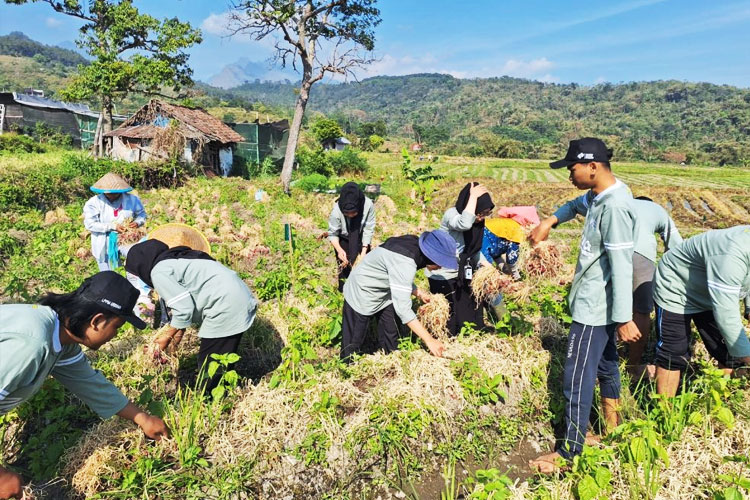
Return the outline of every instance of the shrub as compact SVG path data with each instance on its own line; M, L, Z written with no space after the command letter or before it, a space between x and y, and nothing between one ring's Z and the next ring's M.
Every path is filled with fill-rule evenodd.
M334 172L329 157L322 148L312 149L303 146L297 149L296 157L301 175L308 175L316 173L328 177L334 174Z
M324 118L320 118L313 123L310 130L319 142L323 142L335 139L342 136L343 132L339 124L335 120Z
M296 186L303 190L307 192L311 192L315 190L324 190L328 189L328 179L324 176L318 173L314 173L304 177L297 181Z
M30 137L13 133L0 135L0 152L6 152L14 154L21 153L39 153L46 152L47 148Z
M355 149L347 148L339 152L329 152L328 154L333 171L338 175L341 175L345 173L352 174L364 174L368 171L369 166L365 158L361 157Z

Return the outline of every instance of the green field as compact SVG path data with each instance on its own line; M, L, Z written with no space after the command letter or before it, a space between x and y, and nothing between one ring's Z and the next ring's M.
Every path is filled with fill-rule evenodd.
M211 241L213 256L238 272L262 301L257 320L244 339L236 370L244 377L237 386L227 384L227 395L212 404L183 382L194 376L197 339L192 329L169 363L156 366L141 350L155 334L124 328L116 340L89 358L133 400L164 414L174 437L161 443L148 442L134 425L116 420L101 422L53 380L33 400L0 419L0 450L3 461L31 481L35 498L326 498L330 499L413 498L536 499L628 499L741 498L749 494L750 412L746 381L726 379L711 366L699 342L694 373L681 396L671 402L651 398L651 385L634 385L623 370L623 425L557 477L533 476L525 461L550 449L562 417L561 375L570 318L563 300L572 276L580 221L555 231L552 240L566 258L556 275L525 279L526 291L508 299L509 314L497 321L495 335L470 330L446 343L446 359L433 358L416 340L405 338L398 353L369 355L348 366L338 363L338 329L343 298L335 291L335 261L329 244L318 239L336 196L293 189L291 198L282 194L276 179L197 178L175 187L140 190L152 229L168 221L183 221L201 228ZM6 203L0 223L0 302L32 301L46 290L70 290L97 269L91 256L83 256L89 244L80 213L90 177L98 174L97 165L70 159L67 152L0 156L0 202ZM487 184L497 205L535 204L543 215L579 193L567 183L566 172L550 171L543 162L441 157L434 168L443 175L433 199L422 212L400 172L400 154L371 154L371 172L360 181L381 183L376 239L434 228L465 182L479 180ZM613 170L637 192L671 204L680 229L687 234L750 221L750 175L739 169L615 163ZM284 222L295 227L296 251L291 255L283 238ZM255 202L258 188L269 193L269 201ZM33 191L34 197L21 197L18 188Z

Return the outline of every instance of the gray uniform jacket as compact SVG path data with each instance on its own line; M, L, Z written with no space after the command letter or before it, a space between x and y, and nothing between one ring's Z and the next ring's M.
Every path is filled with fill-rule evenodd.
M343 293L346 301L356 312L364 316L372 316L392 303L398 317L405 324L415 319L416 315L412 309L411 297L416 287L413 282L417 269L416 263L413 259L386 249L382 247L378 247L365 256L361 263L353 269L345 284Z
M346 218L341 211L337 203L335 203L329 217L328 226L328 237L329 241L339 240L339 236L348 236ZM362 220L362 246L370 245L374 234L375 226L375 211L373 202L369 198L365 198L364 208L364 212Z

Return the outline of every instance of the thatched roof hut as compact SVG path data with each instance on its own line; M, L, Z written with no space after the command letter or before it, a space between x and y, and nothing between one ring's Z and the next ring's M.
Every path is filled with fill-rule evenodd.
M236 143L243 141L243 137L221 121L203 110L180 106L153 99L135 113L117 129L104 135L111 139L111 149L113 158L131 161L144 161L150 159L162 159L177 158L190 163L196 163L210 168L220 174L227 175L232 167L232 149Z

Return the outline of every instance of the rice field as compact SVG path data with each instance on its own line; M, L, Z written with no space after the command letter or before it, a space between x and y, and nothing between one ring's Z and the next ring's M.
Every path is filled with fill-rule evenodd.
M595 499L717 499L749 495L750 407L745 380L728 380L712 369L699 343L694 374L680 399L669 402L653 399L651 384L635 384L622 369L624 424L559 476L534 476L525 461L551 448L562 417L561 376L570 319L564 300L573 272L580 220L552 232L554 264L523 249L523 258L538 267L525 267L522 288L511 292L506 316L497 320L493 335L469 330L446 342L446 358L435 359L413 338L404 338L397 353L366 355L349 366L337 362L342 300L336 289L336 263L329 243L318 239L336 196L295 190L291 198L283 195L274 179L195 179L181 187L140 192L149 216L147 230L173 220L199 226L210 239L213 256L238 272L262 300L257 320L243 340L240 361L233 367L242 377L219 402L210 402L185 382L195 374L196 332L190 329L178 351L156 364L143 349L157 331L135 332L129 327L90 359L131 398L165 415L173 437L160 443L149 442L133 425L116 420L101 422L58 385L50 382L34 400L0 421L0 454L4 462L28 478L34 498L399 499ZM476 179L486 184L497 205L536 205L543 216L580 192L568 184L566 173L548 169L543 162L441 157L435 168L444 177L425 211L419 209L401 175L397 155L368 154L372 170L362 181L378 183L376 244L390 237L434 228L465 182ZM33 300L46 290L68 290L97 268L84 251L88 244L80 214L83 199L45 213L34 210L15 210L1 223L9 238L0 240L2 302ZM684 234L750 222L750 177L740 170L615 163L614 170L633 190L667 206ZM283 223L293 224L295 252L283 239ZM0 168L24 170L14 160L0 156ZM254 199L259 188L268 194L260 202Z

